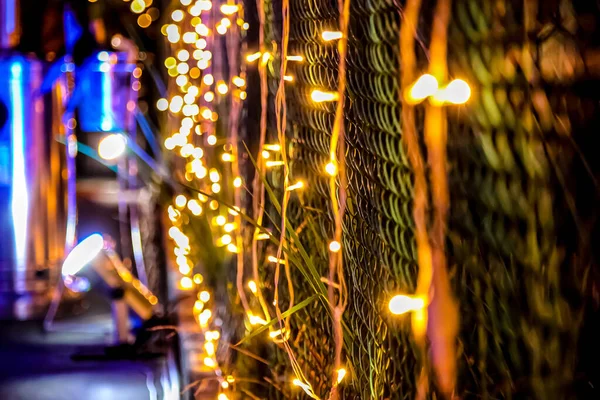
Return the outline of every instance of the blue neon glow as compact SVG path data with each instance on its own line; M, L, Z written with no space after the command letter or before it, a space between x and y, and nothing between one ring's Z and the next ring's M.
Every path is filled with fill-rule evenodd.
M12 182L11 205L12 219L14 235L15 255L17 270L25 269L26 263L26 249L28 217L28 204L27 181L25 170L25 141L24 122L25 120L23 98L23 67L19 61L14 61L11 66L10 90L11 94L10 98L12 105L11 119L12 139Z
M15 18L16 20L15 6L16 0L8 0L3 2L5 6L4 15L4 20L2 21L5 25L4 32L9 35L15 31L16 27L16 23Z
M75 275L95 258L104 248L104 240L101 234L94 233L79 243L68 255L64 261L62 267L62 275L65 277L71 275Z
M102 107L102 116L101 129L106 132L106 131L110 131L114 128L112 114L112 88L110 76L110 64L107 62L103 62L100 67L102 74L102 96L103 100ZM106 52L102 52L101 54Z

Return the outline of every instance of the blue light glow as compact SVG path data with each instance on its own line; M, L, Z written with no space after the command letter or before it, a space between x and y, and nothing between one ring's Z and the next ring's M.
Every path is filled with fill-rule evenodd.
M10 95L12 106L11 118L12 140L12 184L11 203L12 221L14 234L15 258L17 270L25 269L26 265L26 260L28 213L28 204L27 181L25 170L25 141L24 122L25 120L23 98L23 68L19 61L14 61L11 66Z
M101 129L106 132L106 131L110 131L114 128L112 114L112 91L110 75L110 65L106 62L101 63L102 79L102 96L103 100L102 107L102 116ZM107 52L102 52L99 54L106 53Z

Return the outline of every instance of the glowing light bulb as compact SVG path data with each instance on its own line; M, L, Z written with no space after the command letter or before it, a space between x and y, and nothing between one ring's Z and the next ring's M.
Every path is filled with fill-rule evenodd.
M229 28L231 25L231 21L227 18L222 18L220 22L220 24L226 28Z
M273 151L277 152L281 150L281 146L278 144L266 144L262 147L266 150ZM269 157L264 157L267 158Z
M250 54L246 56L247 63L248 62L253 62L259 59L261 56L262 55L261 52L255 52L257 53Z
M263 64L266 64L269 60L271 57L270 53L268 52L264 52L266 53L262 54L262 58L261 60Z
M329 162L325 167L325 171L331 176L335 176L337 173L337 167L333 162Z
M196 274L193 276L193 280L195 284L200 285L203 281L203 276L200 274Z
M204 291L200 292L198 297L199 297L200 300L206 303L207 302L210 300L210 293L207 291Z
M269 168L279 166L283 166L284 164L284 162L282 161L266 161L265 165ZM293 190L292 188L291 190Z
M227 31L227 28L223 25L220 24L216 26L216 30L220 35L224 35Z
M339 97L337 92L326 92L316 89L311 92L311 99L317 103L324 102L334 101L338 100L338 96Z
M285 264L285 260L283 259L279 259L274 256L268 256L267 259L270 262L274 263Z
M217 141L217 139L215 135L210 135L207 137L207 141L209 145L215 145Z
M212 168L209 173L209 177L212 183L213 182L217 182L220 180L220 176L217 170L213 168Z
M166 98L161 98L157 101L156 106L159 111L163 111L167 110L169 104Z
M183 195L178 195L175 200L175 203L177 207L182 208L186 206L187 200L185 196Z
M329 245L329 249L331 252L338 253L341 248L341 244L337 241L331 241Z
M194 284L191 278L185 276L180 279L180 288L184 290L189 290L193 288Z
M304 57L300 55L288 55L286 58L287 61L301 62L304 61Z
M409 89L406 97L409 103L415 104L420 102L426 98L435 94L438 90L438 81L433 75L425 74L420 77L417 80Z
M177 72L182 75L187 73L189 71L189 67L187 63L183 63L183 62L177 65Z
M233 156L229 153L223 153L221 157L222 161L227 162L232 162L233 160Z
M220 82L217 86L217 91L221 94L223 95L227 93L228 91L228 87L226 83L222 82Z
M125 152L127 148L127 141L125 137L121 134L111 134L106 136L99 142L98 149L98 155L104 160L111 161L116 159L122 156Z
M337 382L338 384L343 380L347 373L346 369L342 368L341 368L337 370Z
M441 91L443 95L442 96L444 101L457 105L464 104L470 99L471 95L471 89L467 82L461 79L456 79L452 81Z
M221 386L224 390L225 389L229 388L229 383L227 381L223 381L222 383L221 381ZM218 400L222 400L221 399L218 399ZM223 400L224 400L226 399L222 399Z
M238 87L243 87L245 84L246 83L244 79L238 76L236 76L232 79L232 83Z
M270 157L270 153L268 151L264 150L261 152L261 156L265 159L271 158Z
M227 245L231 243L232 239L231 235L227 234L224 234L220 239L220 243L223 245Z
M262 318L261 317L250 314L249 316L249 320L251 325L266 325L267 323L267 321L266 321ZM277 336L276 334L275 336Z
M239 251L239 250L235 244L231 243L227 245L227 250L232 253L238 253Z
M191 199L188 203L187 205L189 210L196 216L198 216L202 214L202 208L200 204L197 200L193 199Z
M233 186L237 188L241 187L243 183L242 178L240 177L235 177L233 181Z
M228 396L226 394L222 393L221 392L218 396L217 400L229 400ZM228 386L228 383L227 386L222 386L225 388L229 387ZM228 382L224 382L222 383L226 383Z
M188 44L195 43L198 39L198 34L195 32L185 32L183 36L183 42Z
M204 24L200 24L195 27L195 31L200 35L205 37L208 36L209 36L210 31L208 27Z
M209 91L204 94L204 100L207 102L211 102L213 101L215 96L213 92Z
M415 297L403 295L396 295L390 299L388 307L392 313L396 315L400 315L408 312L422 310L425 306L425 300L421 297Z
M225 4L220 7L221 14L222 13L225 15L232 15L238 11L239 10L239 6L237 5L231 5Z
M227 220L225 216L220 215L215 218L215 221L218 226L222 226L225 225Z
M266 240L270 239L270 235L267 233L260 233L255 236L256 241L257 240Z
M171 15L172 20L178 22L183 20L184 16L184 15L183 11L179 10L174 10Z
M322 39L327 42L327 41L331 41L341 39L343 36L342 32L338 31L323 31L321 35Z
M203 361L206 366L210 368L214 368L216 366L216 362L211 358L209 357L205 357ZM220 398L219 400L221 400Z
M249 281L248 282L248 287L250 291L254 294L256 294L258 290L256 282L252 280L251 280Z
M212 74L207 74L203 76L203 81L205 84L210 86L211 85L214 83L214 78Z
M275 338L283 333L285 331L282 329L277 329L279 330L271 331L269 334L269 335L271 338Z
M133 0L130 6L131 11L137 14L138 14L142 13L145 9L146 8L146 4L144 0Z
M218 183L214 183L211 185L211 189L214 194L219 193L221 190L221 185Z
M223 228L224 228L224 231L228 233L232 232L235 228L235 224L231 223L226 223Z
M294 80L293 76L289 75L286 75L283 77L284 81L291 82L295 81Z
M288 191L292 191L297 189L301 189L305 186L303 181L298 181L296 184L289 186L285 189Z

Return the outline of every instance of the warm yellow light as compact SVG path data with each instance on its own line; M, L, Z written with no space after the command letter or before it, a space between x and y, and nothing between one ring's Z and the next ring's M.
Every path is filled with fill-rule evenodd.
M210 300L210 293L207 291L201 291L198 296L200 300L206 303L207 302Z
M211 85L214 83L214 78L212 74L207 74L203 76L203 79L202 79L205 84L210 86Z
M256 241L257 240L266 240L270 239L270 234L268 233L260 233L255 236Z
M274 338L282 334L285 331L282 329L277 329L279 330L271 331L269 334L270 337L273 338Z
M265 159L271 158L270 157L270 153L268 151L264 150L261 153L262 157Z
M180 0L180 1L183 6L187 6L191 4L192 0Z
M233 181L233 186L237 188L241 187L243 182L241 177L235 177Z
M131 11L137 14L138 14L142 13L145 9L146 8L146 4L144 0L133 0L130 6Z
M192 279L186 276L185 276L180 279L180 285L181 289L188 290L192 289L194 285Z
M217 91L221 94L223 95L227 93L228 91L228 87L226 83L222 82L220 82L217 86Z
M339 96L337 92L327 92L316 89L314 89L311 93L311 99L314 101L319 103L322 102L337 101Z
M342 368L341 368L337 370L337 382L338 384L343 380L347 373L346 369Z
M197 40L195 44L195 45L198 50L202 50L206 48L207 46L207 42L204 38L200 38L202 39ZM198 59L200 58L202 57L198 57Z
M276 263L285 264L285 260L283 259L279 259L274 256L268 256L267 259L269 262Z
M471 96L471 89L467 82L461 79L455 79L448 84L445 88L439 91L439 97L444 101L454 104L458 105L463 104L467 102ZM436 95L436 101L438 96Z
M292 82L293 82L294 79L293 76L289 75L285 75L283 79L285 80L283 81Z
M178 22L183 20L184 16L184 15L183 11L179 10L174 10L171 15L172 20Z
M248 281L248 287L253 294L256 294L258 290L256 282L252 280Z
M220 338L220 334L218 330L217 332L216 330L214 331L209 331L205 333L205 340L210 341L217 340Z
M341 244L337 241L331 241L329 245L329 249L331 252L338 253L341 248Z
M402 295L396 295L390 299L389 304L389 308L392 313L396 315L400 315L408 312L420 310L425 307L425 300L421 297L417 297Z
M200 274L195 274L193 277L193 282L198 285L200 285L203 281L203 276Z
M329 162L325 167L325 171L331 176L335 176L337 173L337 167L333 162Z
M233 383L235 382L235 378L232 375L228 375L226 379L228 381L226 382Z
M267 323L268 322L261 318L261 317L250 314L249 316L249 320L251 325L266 325Z
M244 22L242 26L243 31L244 30L248 30L249 28L249 23L245 22Z
M188 60L190 55L188 51L184 49L181 50L177 52L177 57L179 60L184 62Z
M239 6L237 5L233 5L225 4L220 7L221 14L222 13L225 15L231 15L235 13L239 10Z
M228 233L232 232L235 228L235 224L233 223L226 223L223 228L224 228L224 231Z
M190 143L188 143L181 147L180 154L181 156L186 158L192 155L194 148L192 144Z
M204 36L209 36L210 31L208 27L204 24L200 23L202 24L198 24L195 28L195 30L199 35Z
M282 161L266 161L265 166L271 168L269 167L283 166L284 164L284 162Z
M265 144L263 147L263 149L271 151L273 151L277 152L281 150L281 146L278 144ZM264 157L267 158L269 157Z
M263 64L266 64L269 60L271 56L269 52L264 52L266 53L262 54L262 60L261 60Z
M203 361L206 366L210 368L214 368L216 366L216 362L211 358L209 357L205 357ZM219 400L221 400L220 398Z
M244 79L238 76L236 76L232 79L232 83L238 87L243 87L245 84L246 83Z
M212 183L213 182L218 182L220 179L220 175L218 171L214 168L211 168L210 172L209 173L209 177Z
M204 343L204 348L208 356L214 356L215 352L215 346L213 342L211 341Z
M177 85L181 87L185 86L188 82L188 78L184 75L179 75L181 76L177 76L176 81Z
M224 234L220 239L220 243L223 245L227 245L231 243L232 242L232 238L231 235L227 234Z
M229 28L231 25L231 21L227 18L222 18L220 22L221 25L227 28Z
M157 108L159 111L163 111L167 110L169 104L166 98L160 98L157 102L156 104Z
M218 226L222 226L226 224L227 220L225 216L221 215L220 215L215 218L215 222Z
M304 61L304 57L300 55L288 55L286 58L287 61L291 61L300 62Z
M234 159L232 155L233 154L227 153L223 153L221 157L222 161L227 162L232 162Z
M211 102L213 101L215 96L213 92L209 91L204 94L204 100L207 102Z
M185 74L187 74L189 70L189 67L187 63L181 62L183 63L178 64L177 67L177 72L182 75Z
M198 216L202 214L202 207L198 201L194 199L191 199L188 203L187 205L189 209L192 213L193 215Z
M197 65L200 70L204 70L204 69L208 68L209 64L209 61L204 59L202 59L198 61Z
M223 381L222 383L221 381L221 386L224 390L225 389L229 388L229 383L227 381Z
M181 194L177 196L175 200L175 203L177 207L182 208L186 206L187 200L185 196Z
M235 244L231 243L227 245L227 250L232 253L238 253L239 251L239 250Z
M191 271L191 267L186 263L187 264L178 264L179 272L184 275L188 275Z
M245 100L247 97L247 92L243 91L241 91L239 95L239 96L241 100Z
M185 32L183 36L183 42L188 44L195 43L198 39L198 34L195 32Z
M210 145L215 145L217 141L217 139L215 135L209 135L207 138L207 143Z
M204 303L198 300L194 302L194 310L198 312L200 312L202 311L204 307Z
M217 400L229 400L228 396L226 394L222 393L220 393ZM223 387L225 388L229 385L225 386ZM222 383L226 383L228 382L224 382Z
M246 56L246 60L249 62L253 62L257 60L261 57L261 52L257 52Z
M121 134L110 134L101 139L98 145L98 154L103 160L112 161L122 156L126 152L127 146L127 141L125 137Z
M221 189L221 187L219 183L214 183L211 185L211 189L214 194L219 193Z
M298 189L304 188L304 186L305 186L303 181L298 181L296 184L289 186L285 189L288 191L292 191Z
M219 205L218 201L216 200L211 200L209 204L209 208L214 211L216 211L218 209Z
M433 75L425 74L420 77L417 80L409 89L406 97L408 102L413 104L418 103L426 98L435 94L438 90L438 81Z
M212 312L208 309L205 309L198 317L199 322L202 327L206 327L207 326L209 321L212 316Z
M227 28L223 25L220 24L216 26L216 30L220 35L224 35L227 31Z
M321 35L322 39L325 41L331 41L341 39L343 36L342 32L338 31L323 31Z

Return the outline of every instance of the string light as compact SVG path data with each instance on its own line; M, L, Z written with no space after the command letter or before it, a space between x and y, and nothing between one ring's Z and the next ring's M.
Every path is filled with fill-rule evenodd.
M220 393L217 400L229 400L228 396L226 394L222 393ZM227 386L222 386L225 388L227 388L228 384ZM228 382L223 382L222 385L225 383L227 383Z
M185 196L183 195L178 195L175 200L175 203L177 207L182 208L186 206L187 200Z
M256 282L252 280L248 281L247 285L250 291L254 294L256 294L258 289L257 286Z
M249 62L253 62L259 59L261 56L262 55L261 52L257 52L246 56L246 61Z
M276 258L275 256L268 256L267 259L269 262L274 263L285 264L285 260Z
M343 380L347 373L346 369L342 368L341 368L337 370L337 382L338 384Z
M271 57L270 53L268 52L266 52L262 54L262 64L266 64L269 60Z
M268 151L264 150L261 152L261 156L265 159L271 158L270 157L270 153Z
M241 187L243 182L241 177L235 177L233 181L233 186L237 188Z
M164 98L160 98L157 102L156 106L159 111L164 111L168 109L169 104L168 100Z
M263 147L264 150L272 151L277 152L281 151L281 146L278 144L265 144ZM264 157L267 158L269 157ZM268 155L268 152L267 153Z
M338 40L342 38L343 36L342 32L338 31L323 31L321 35L322 39L327 42L329 41Z
M396 295L390 299L388 307L392 314L399 315L403 314L408 312L422 310L425 306L425 300L420 297L415 297L403 295Z
M189 277L185 276L180 279L180 288L184 290L189 290L193 288L194 284L192 280Z
M288 191L292 191L297 189L301 189L305 187L305 186L303 181L298 181L296 184L289 186L285 189Z
M317 103L324 102L337 101L339 96L337 92L327 92L316 89L311 92L311 99Z
M289 75L286 75L283 77L284 81L289 82L293 82L294 80L293 76Z
M329 249L331 252L338 253L341 248L341 244L337 241L331 241L329 245Z
M325 167L325 171L331 176L335 176L337 173L337 167L334 162L329 162Z
M284 164L284 162L282 161L268 161L265 163L266 167L270 167L283 166ZM295 190L293 189L289 189L288 187L288 190Z
M408 90L406 98L409 103L414 104L418 103L422 101L426 98L435 94L438 90L439 85L437 79L432 75L428 74L424 74L418 78L415 82Z
M246 83L246 81L242 78L238 76L236 76L232 79L232 83L236 86L239 87L243 87Z
M236 13L239 9L239 6L237 5L233 5L223 4L225 5L221 5L220 10L224 15L232 15Z
M289 61L298 62L302 62L304 61L304 57L300 55L288 55L287 57L286 55L286 60Z
M470 99L471 95L471 89L467 82L461 79L455 79L449 83L446 87L439 90L434 94L434 100L439 103L443 103L446 102L457 105L464 104Z
M217 86L217 90L220 94L225 95L228 91L228 87L226 83L222 82L220 82Z

